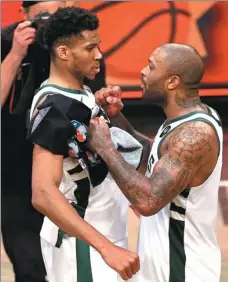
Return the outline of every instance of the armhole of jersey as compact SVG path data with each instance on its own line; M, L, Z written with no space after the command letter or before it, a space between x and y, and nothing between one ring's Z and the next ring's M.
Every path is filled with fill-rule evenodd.
M44 93L42 94L41 94L37 101L32 110L31 117L32 119L35 110L36 110L40 102L40 101L48 94Z
M163 136L158 144L157 153L158 161L161 157L160 150L161 150L161 146L164 141L170 134L171 133L177 128L178 128L178 126L174 128L168 132ZM182 123L179 125L183 124L185 123Z
M222 121L217 111L214 109L208 106L206 106L208 110L208 114L218 123L218 125L222 127Z
M220 147L221 147L220 143L220 139L217 131L213 123L207 119L202 117L197 117L199 118L192 119L184 122L180 124L176 127L169 131L160 141L158 145L157 152L158 159L160 159L161 155L160 150L161 150L161 146L164 141L170 134L171 133L180 126L187 123L191 122L200 121L204 122L210 125L213 129L216 135L219 147L218 155L219 158L221 148ZM210 116L210 117L215 119L216 123L218 121L212 116Z
M143 155L143 151L142 151L139 163L137 167L136 168L137 171L140 167L142 161ZM149 161L149 156L148 159ZM151 148L152 148L152 147L151 146ZM150 154L149 155L150 157Z
M35 110L36 110L39 105L40 102L44 97L50 95L48 94L54 95L52 94L57 94L58 96L58 93L50 92L45 92L41 94L34 106L33 109L30 110L32 110L31 115L31 120L33 118L33 114Z

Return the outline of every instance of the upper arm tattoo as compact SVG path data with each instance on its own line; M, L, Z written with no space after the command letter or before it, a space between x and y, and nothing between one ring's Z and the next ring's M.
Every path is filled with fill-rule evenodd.
M164 201L167 203L176 196L189 185L193 175L198 166L202 161L206 154L212 150L211 139L211 132L207 125L199 122L192 122L177 129L169 141L169 147L168 151L160 160L156 165L154 169L154 172L151 177L151 194L156 197L156 201Z
M174 134L170 136L168 152L162 156L155 166L151 177L149 178L138 172L123 160L122 156L114 149L104 151L102 157L106 162L113 177L122 191L132 204L136 206L141 213L150 214L155 213L170 202L174 198L179 194L188 186L197 168L203 164L202 160L206 154L212 150L211 132L211 128L203 122L190 122L175 130Z

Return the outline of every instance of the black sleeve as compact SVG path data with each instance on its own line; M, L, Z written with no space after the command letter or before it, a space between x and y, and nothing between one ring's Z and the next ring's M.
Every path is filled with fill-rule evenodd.
M68 149L68 139L74 134L74 129L71 123L67 117L54 105L50 105L49 107L44 107L39 109L39 111L32 121L31 126L29 129L27 137L29 139L34 143L46 149L54 154L62 155L66 156Z
M91 115L91 110L82 103L76 100L62 96L63 95L56 95L48 96L45 101L42 105L38 107L38 112L31 121L28 131L27 138L35 144L39 145L44 148L55 154L66 156L68 155L68 142L75 132L75 129L72 123L73 120L76 120L88 125Z
M100 71L96 76L95 80L91 81L93 80L86 79L84 80L84 84L88 86L92 91L94 93L99 90L103 87L106 87L106 71L105 62L103 58L100 62Z

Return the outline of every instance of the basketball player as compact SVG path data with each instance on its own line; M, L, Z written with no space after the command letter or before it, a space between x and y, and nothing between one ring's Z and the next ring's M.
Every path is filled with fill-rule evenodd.
M128 204L127 200L120 191L111 176L107 175L103 182L97 184L92 187L90 183L91 177L98 177L103 167L95 174L91 172L90 176L84 171L77 169L78 160L68 156L68 139L75 131L70 119L71 115L75 116L81 114L81 119L86 120L91 111L95 104L95 98L88 88L83 86L83 78L93 79L100 70L100 61L102 57L99 48L100 38L97 30L99 25L98 18L86 10L74 7L59 8L50 18L45 31L45 40L51 56L50 78L43 84L34 97L31 110L32 128L30 137L34 144L32 186L33 190L32 201L35 208L46 215L41 232L41 245L49 282L67 282L71 281L84 282L118 282L120 278L118 274L125 280L131 278L139 269L139 260L137 255L123 248L127 248L126 227ZM72 141L70 146L74 154L78 154L77 144ZM83 142L86 135L82 124L76 129L82 128L80 138ZM78 120L73 118L74 125L77 126ZM95 166L90 166L92 171Z
M108 126L101 120L90 123L91 145L107 164L112 175L121 190L141 215L139 242L138 248L140 257L141 269L130 281L145 282L177 282L192 281L197 282L208 281L219 282L220 278L221 262L220 250L216 238L216 222L218 194L222 163L223 135L221 121L216 111L201 102L198 93L198 88L203 75L203 63L200 56L196 50L190 46L178 44L165 44L155 50L149 59L149 65L141 71L143 95L147 99L162 107L168 119L163 123L152 141L135 131L123 116L119 113L122 108L120 88L111 86L98 92L96 98L99 103L104 106L111 119L112 123L127 130L144 145L144 155L139 172L126 163L114 147L111 141Z
M34 94L34 92L49 75L50 67L49 53L43 49L37 41L37 30L31 27L31 19L37 18L41 11L45 11L51 14L55 12L59 7L64 7L67 1L21 1L20 13L24 21L14 23L6 27L1 30L1 124L1 159L2 163L1 174L1 232L4 247L13 267L16 282L45 282L46 273L41 251L40 242L40 232L43 221L43 215L33 208L31 201L32 149L32 144L26 140L26 131L27 112L31 105ZM100 72L94 81L86 80L83 82L93 90L91 91L96 91L105 86L105 67L104 60L100 61ZM14 8L15 2L8 2L9 10L8 17L14 20L15 15L11 12Z

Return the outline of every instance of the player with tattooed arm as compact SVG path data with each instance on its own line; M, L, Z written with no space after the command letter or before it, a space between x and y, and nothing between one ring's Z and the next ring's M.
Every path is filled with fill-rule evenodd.
M201 103L198 93L198 89L204 70L202 59L196 50L190 46L179 44L166 44L156 49L149 58L149 64L141 71L143 95L145 99L150 100L162 108L168 118L160 127L153 141L135 131L120 112L123 107L120 88L110 86L105 89L101 89L96 95L97 102L105 108L113 124L127 131L143 144L144 150L140 168L136 170L125 162L114 146L110 138L109 128L103 120L90 121L90 145L102 158L107 164L112 175L121 190L141 215L139 242L138 248L141 264L141 270L130 281L145 282L153 281L160 282L178 282L191 281L198 282L207 281L216 282L220 281L221 261L221 256L216 237L216 224L218 193L222 164L223 135L221 121L215 110L206 105Z

